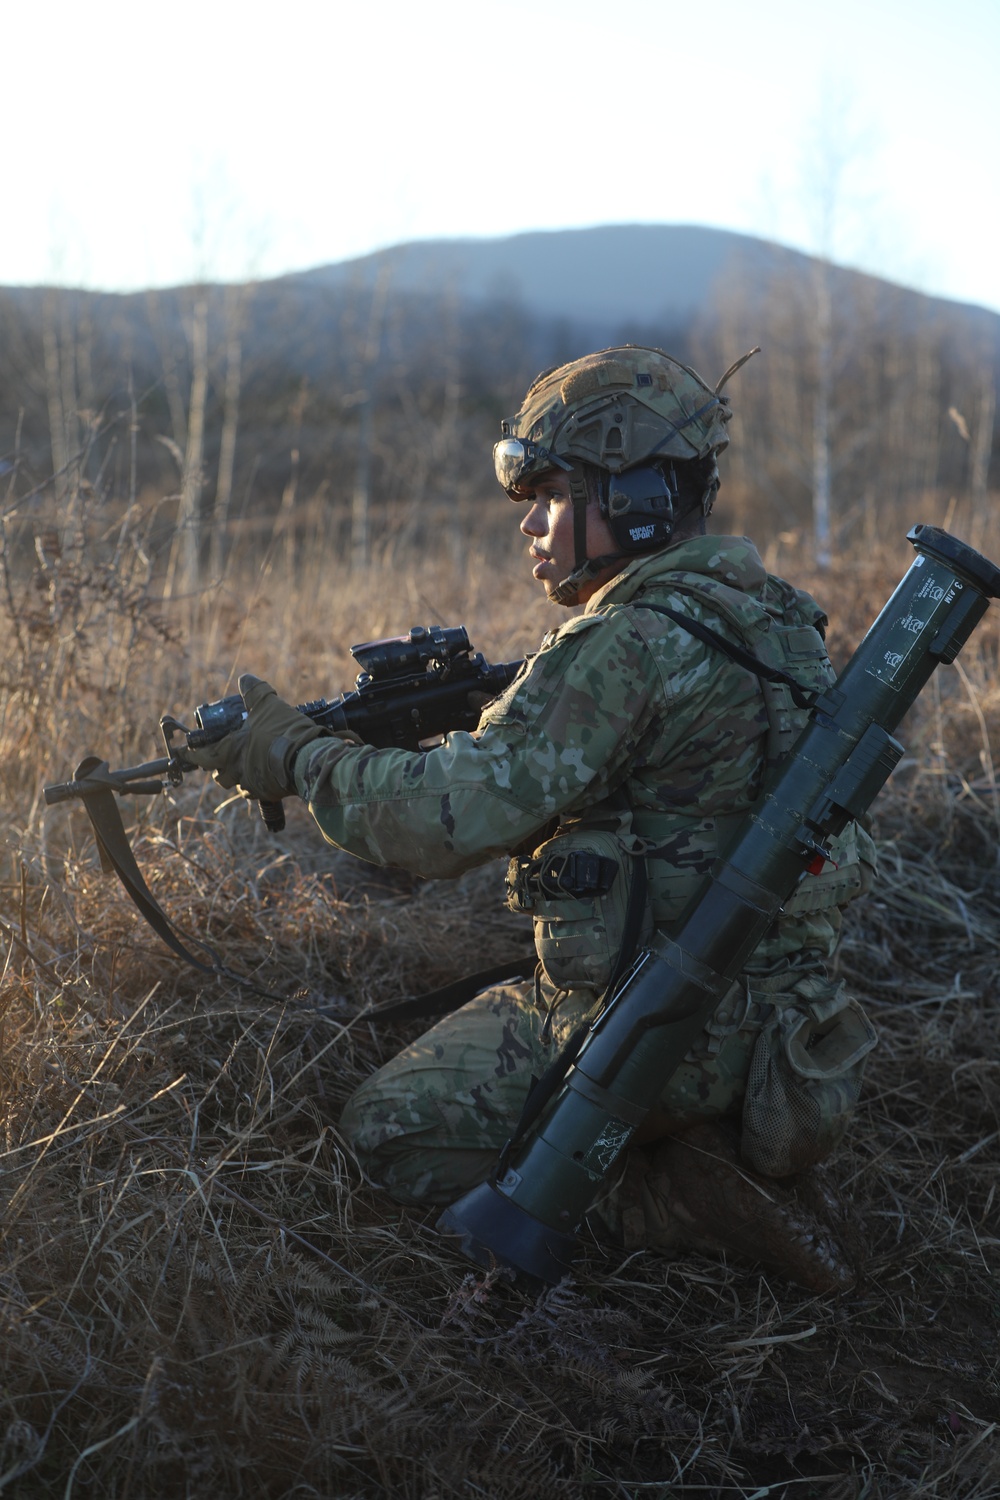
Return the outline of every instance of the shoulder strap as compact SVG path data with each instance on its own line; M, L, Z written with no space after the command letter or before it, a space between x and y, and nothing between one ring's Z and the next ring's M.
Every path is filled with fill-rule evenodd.
M463 977L437 989L383 1004L363 1013L361 1019L376 1021L392 1021L419 1020L452 1013L489 986L508 979L527 979L533 974L537 966L537 956L532 949L525 953L519 953L502 962Z
M796 706L808 711L814 703L814 695L805 693L790 675L761 661L757 656L726 638L703 622L667 607L640 599L631 601L632 606L651 610L667 617L700 640L718 650L742 667L766 682L780 684L787 688Z

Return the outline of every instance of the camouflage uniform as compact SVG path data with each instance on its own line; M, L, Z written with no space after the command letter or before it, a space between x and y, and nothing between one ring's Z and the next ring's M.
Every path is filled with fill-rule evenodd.
M649 872L643 931L675 921L712 863L718 847L756 798L767 761L789 746L805 716L775 689L768 703L761 679L650 606L676 610L789 671L809 690L833 679L817 625L825 622L814 601L769 576L748 539L702 536L636 559L591 598L583 613L549 634L508 691L487 708L477 732L451 734L442 746L419 754L320 739L302 749L294 762L297 787L327 840L366 859L436 877L452 876L498 855L541 843L542 859L512 859L508 896L515 907L532 911L541 968L535 983L495 985L429 1031L362 1085L347 1105L342 1123L367 1175L400 1202L446 1204L485 1177L519 1115L530 1084L599 1002L619 944L637 861ZM864 887L874 856L870 839L851 825L823 873L807 876L665 1091L644 1134L654 1138L697 1120L740 1115L748 1083L766 1102L788 1084L786 1058L802 1025L820 1029L848 1022L846 1084L842 1038L833 1079L817 1085L819 1104L793 1100L775 1131L764 1110L757 1146L744 1118L744 1154L761 1171L791 1170L823 1155L843 1130L874 1035L858 1010L826 977L823 964L837 941L841 906ZM620 872L605 895L578 899L540 889L537 876L547 857L576 848L612 858ZM615 1221L614 1193L604 1217Z

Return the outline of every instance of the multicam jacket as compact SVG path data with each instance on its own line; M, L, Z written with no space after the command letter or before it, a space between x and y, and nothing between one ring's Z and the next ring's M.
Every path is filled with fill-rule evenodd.
M311 742L295 759L296 784L327 840L367 860L434 877L451 876L510 851L531 849L558 827L560 835L616 827L627 848L646 857L651 915L658 925L675 920L711 865L720 842L755 801L769 756L789 747L806 716L745 668L655 609L657 605L702 621L722 636L792 675L811 691L834 679L817 626L826 622L813 600L768 575L751 541L705 535L633 562L590 599L584 612L548 634L510 688L487 708L475 733L452 733L441 746L422 752L369 748L333 738ZM766 965L803 950L827 956L835 944L842 905L864 885L863 863L875 863L870 839L851 824L822 874L807 876L760 947L754 962Z

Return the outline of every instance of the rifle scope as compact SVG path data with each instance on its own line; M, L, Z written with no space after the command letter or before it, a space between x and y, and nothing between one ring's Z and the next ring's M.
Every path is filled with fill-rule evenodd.
M837 680L813 704L810 721L672 932L658 931L600 1011L560 1090L526 1142L510 1159L502 1177L474 1188L444 1213L437 1227L459 1237L462 1253L484 1266L499 1261L540 1279L555 1283L570 1269L579 1224L603 1182L723 997L744 968L784 902L823 853L826 841L867 810L904 751L892 734L939 663L952 663L1000 589L1000 568L941 529L918 524L907 534L918 555Z

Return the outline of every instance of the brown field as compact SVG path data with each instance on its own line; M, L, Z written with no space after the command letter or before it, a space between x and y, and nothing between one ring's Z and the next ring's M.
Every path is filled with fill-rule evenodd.
M197 974L166 951L99 863L82 808L44 806L41 786L68 777L85 750L122 765L157 754L157 718L229 689L239 669L257 670L294 702L351 685L348 643L428 622L463 623L491 661L523 655L553 619L537 596L503 501L443 514L434 553L397 555L385 540L370 571L350 572L322 530L249 538L212 590L164 601L159 568L144 544L157 504L149 500L113 518L29 506L6 514L0 588L0 768L4 849L0 880L0 1163L0 1492L16 1497L389 1496L410 1500L675 1497L990 1497L1000 1494L1000 1027L997 974L1000 959L999 612L995 605L955 666L938 671L902 734L910 752L876 807L882 871L874 896L850 916L838 961L882 1031L856 1127L828 1167L859 1276L855 1291L817 1299L755 1270L693 1255L677 1261L587 1249L574 1276L540 1295L458 1262L424 1221L363 1186L336 1129L347 1094L412 1032L371 1026L364 1010L501 958L524 931L501 907L495 867L453 883L384 878L325 848L299 806L276 839L207 780L192 776L175 796L122 803L140 864L171 916L277 999ZM1000 560L1000 532L943 497L812 578L790 535L766 548L769 564L815 590L833 614L832 654L842 663L908 564L907 523L941 522Z

